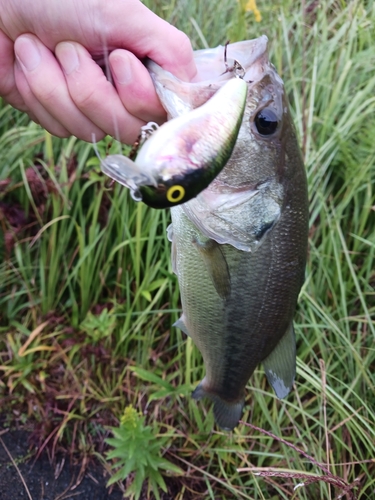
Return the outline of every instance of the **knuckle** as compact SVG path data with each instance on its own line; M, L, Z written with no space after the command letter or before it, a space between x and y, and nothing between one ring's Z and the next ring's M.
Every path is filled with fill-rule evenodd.
M32 81L29 81L30 88L32 92L38 100L40 102L47 107L51 103L53 104L57 102L57 99L60 94L59 86L55 85L51 86L38 86L35 88Z
M81 87L77 92L72 95L72 98L74 102L79 109L84 110L90 109L97 104L97 100L96 87L88 86L84 88Z

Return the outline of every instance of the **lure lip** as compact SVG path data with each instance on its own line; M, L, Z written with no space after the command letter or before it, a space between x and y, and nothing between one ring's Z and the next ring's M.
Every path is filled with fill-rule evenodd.
M149 185L157 187L157 181L152 176L145 173L135 171L135 169L130 170L129 168L128 177L125 178L124 173L124 168L123 156L118 154L108 156L105 160L101 160L102 172L117 182L131 190L135 190L144 185ZM126 161L126 166L129 167L129 164Z

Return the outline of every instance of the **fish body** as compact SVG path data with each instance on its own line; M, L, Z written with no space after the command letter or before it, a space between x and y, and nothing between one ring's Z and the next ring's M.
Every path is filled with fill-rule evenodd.
M172 264L179 281L183 313L176 325L192 338L202 354L207 375L193 392L193 398L209 397L214 402L214 416L219 426L225 429L234 429L243 411L246 384L257 366L262 362L268 379L279 398L285 397L292 387L295 374L296 358L293 319L299 292L303 282L307 250L308 216L307 182L301 153L286 98L282 81L269 61L267 54L267 38L263 36L258 39L227 45L228 61L238 61L244 69L248 90L246 107L234 151L225 167L212 183L195 198L184 204L172 208L172 225L169 229L169 237L172 242ZM149 68L160 98L171 118L199 105L233 76L229 70L225 74L224 47L195 52L195 57L201 80L191 84L181 82L154 64Z
M100 161L102 171L116 181L130 188L133 198L155 208L165 208L186 202L205 189L226 164L232 152L237 138L246 104L247 86L241 78L231 78L214 95L197 109L182 109L178 116L159 127L154 123L149 131L153 132L143 145L134 161L122 155L111 155Z

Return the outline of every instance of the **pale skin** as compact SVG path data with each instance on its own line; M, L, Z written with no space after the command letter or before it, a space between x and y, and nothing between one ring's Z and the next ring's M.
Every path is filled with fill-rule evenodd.
M142 125L149 121L163 122L165 113L156 95L152 81L140 59L148 57L183 80L188 81L194 78L196 72L190 41L186 35L150 11L138 0L0 0L0 96L13 106L23 111L52 134L61 137L75 136L90 142L94 136L97 141L109 134L128 144L134 142ZM107 78L102 69L105 60L109 63L113 84Z

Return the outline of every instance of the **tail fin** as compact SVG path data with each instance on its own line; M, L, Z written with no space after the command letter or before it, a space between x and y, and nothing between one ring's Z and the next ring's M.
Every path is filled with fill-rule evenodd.
M195 389L192 394L193 399L199 400L202 398L207 397L213 401L213 409L215 420L218 426L224 430L232 431L236 427L242 415L244 404L244 399L234 403L228 402L216 395L210 393L203 388L203 380Z

